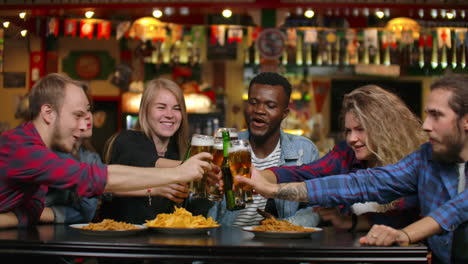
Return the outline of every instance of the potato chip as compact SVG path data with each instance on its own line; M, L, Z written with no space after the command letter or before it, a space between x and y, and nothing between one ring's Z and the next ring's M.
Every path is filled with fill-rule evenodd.
M202 215L194 216L190 212L183 208L175 207L175 212L171 214L158 214L155 219L151 220L146 220L145 225L149 227L156 227L179 228L196 228L217 227L220 225L211 217L206 218Z

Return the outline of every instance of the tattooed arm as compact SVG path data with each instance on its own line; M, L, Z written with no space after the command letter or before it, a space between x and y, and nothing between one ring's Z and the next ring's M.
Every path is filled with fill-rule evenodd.
M277 191L277 193L273 193L274 198L278 198L281 199L294 201L299 202L308 202L308 195L306 184L303 182L299 183L285 183L279 184Z
M295 183L287 183L279 184L273 183L269 173L262 173L266 171L260 171L252 166L250 179L245 177L240 176L236 176L236 181L241 185L247 185L252 187L255 192L267 198L277 198L294 201L301 202L308 202L307 188L305 182Z

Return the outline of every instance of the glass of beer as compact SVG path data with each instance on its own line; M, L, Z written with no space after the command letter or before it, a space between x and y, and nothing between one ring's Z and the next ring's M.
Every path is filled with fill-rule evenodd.
M224 157L223 154L223 140L215 137L214 142L213 149L212 156L213 154L213 158L212 162L221 168ZM222 201L223 199L223 195L221 191L220 190L218 185L213 185L215 186L209 186L208 197L209 200L214 201Z
M221 140L222 142L222 131L229 131L230 139L231 140L237 140L238 138L237 129L235 128L228 128L222 127L224 128L218 128L215 135L216 138Z
M251 176L250 172L251 166L251 150L250 145L248 140L230 140L229 156L229 160L231 173L234 178L237 175L250 178ZM252 191L251 187L247 186L238 186L236 181L234 179L234 185L238 188L236 189L241 189L244 194L245 202L249 203L253 202Z
M198 134L194 134L192 137L190 149L189 156L190 157L202 152L206 152L211 153L213 152L214 138L213 136L202 135ZM205 186L206 178L205 176L200 180L196 181L192 181L189 188L191 197L194 198L206 198L206 190Z

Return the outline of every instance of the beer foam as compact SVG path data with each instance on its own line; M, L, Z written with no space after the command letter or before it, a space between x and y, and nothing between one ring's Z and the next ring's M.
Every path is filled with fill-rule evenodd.
M240 145L236 145L230 144L229 149L229 153L231 153L239 151L249 151L249 147L247 146Z
M237 132L235 128L228 128L229 134L230 134L230 138L234 138L235 136L237 139L238 135ZM218 130L216 133L216 137L221 138L222 138L222 131L224 130Z
M214 144L214 138L212 137L192 137L191 145L196 146L213 146Z
M215 142L214 144L214 148L217 149L221 149L222 151L223 147L223 142Z

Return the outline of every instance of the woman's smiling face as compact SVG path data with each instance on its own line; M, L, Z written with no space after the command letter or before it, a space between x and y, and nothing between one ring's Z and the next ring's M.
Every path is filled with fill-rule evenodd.
M356 118L354 114L348 111L345 116L345 131L346 141L350 147L354 150L357 160L369 160L373 155L369 150L366 144L367 137L367 133L360 123Z

